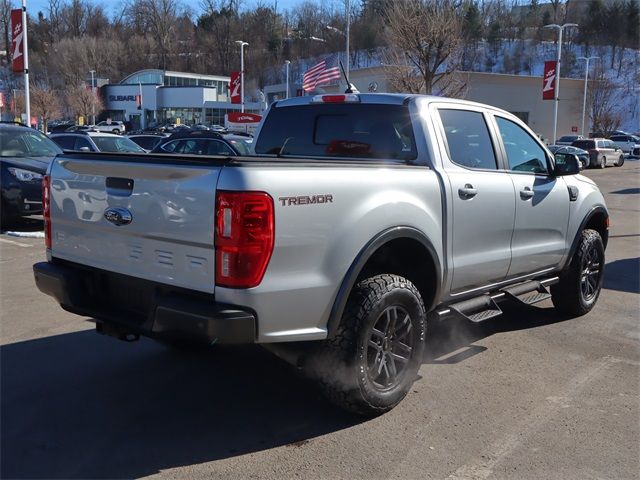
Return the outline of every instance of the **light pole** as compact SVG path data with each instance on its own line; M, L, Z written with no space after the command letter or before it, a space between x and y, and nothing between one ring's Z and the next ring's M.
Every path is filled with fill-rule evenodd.
M24 97L25 107L25 111L27 119L27 125L31 128L30 105L29 71L28 56L27 25L27 10L26 0L22 0L22 17L23 39L24 74L24 89L25 93Z
M96 72L95 70L90 70L91 78L91 82L92 102L92 125L95 125L95 95L94 76Z
M554 113L553 142L554 145L556 141L557 131L558 104L559 102L559 82L560 78L561 56L563 29L570 27L578 27L578 24L572 23L567 23L562 25L553 24L545 25L544 28L555 28L559 31L557 55L555 84Z
M598 59L598 56L592 56L590 57L578 57L577 60L586 60L585 73L585 77L584 90L583 101L582 120L582 124L581 133L584 138L585 132L585 119L586 105L587 89L588 81L589 63L591 59Z
M244 97L245 99L244 80L244 47L250 44L241 40L239 40L234 42L240 45L241 55L241 112L244 113L245 109L245 104Z
M350 52L350 0L345 0L346 20L346 28L344 32L332 26L328 25L325 28L329 30L339 34L345 37L345 49L346 53L345 70L346 77L349 78ZM349 85L346 86L349 87Z
M289 80L289 75L290 63L292 63L288 60L285 60L286 78L286 97L284 98L288 99L290 95Z

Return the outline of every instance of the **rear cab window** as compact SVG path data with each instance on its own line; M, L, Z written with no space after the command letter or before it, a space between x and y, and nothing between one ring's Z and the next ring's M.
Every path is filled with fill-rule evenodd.
M396 160L406 162L418 158L411 119L407 105L369 104L349 104L314 104L271 108L255 144L255 153L271 155L297 155L301 156Z

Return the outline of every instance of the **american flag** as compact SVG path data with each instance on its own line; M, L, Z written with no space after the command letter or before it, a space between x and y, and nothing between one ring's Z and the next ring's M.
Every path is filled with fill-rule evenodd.
M338 64L338 54L332 54L324 59L304 73L303 78L303 89L308 92L313 90L319 86L327 83L332 80L339 79L340 77L340 70Z

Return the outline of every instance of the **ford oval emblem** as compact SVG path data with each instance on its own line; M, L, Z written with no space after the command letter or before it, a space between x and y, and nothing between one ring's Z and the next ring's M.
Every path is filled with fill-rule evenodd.
M124 208L108 208L104 213L104 218L108 221L118 226L130 224L132 220L132 216L130 211Z

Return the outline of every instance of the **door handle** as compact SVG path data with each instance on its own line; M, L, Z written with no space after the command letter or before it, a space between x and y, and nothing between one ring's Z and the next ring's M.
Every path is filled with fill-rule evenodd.
M472 198L477 195L477 190L470 184L465 184L465 186L464 187L459 189L458 191L461 198L466 199Z
M520 193L521 198L525 200L533 197L535 193L532 189L528 187L524 187L524 190L521 190Z

